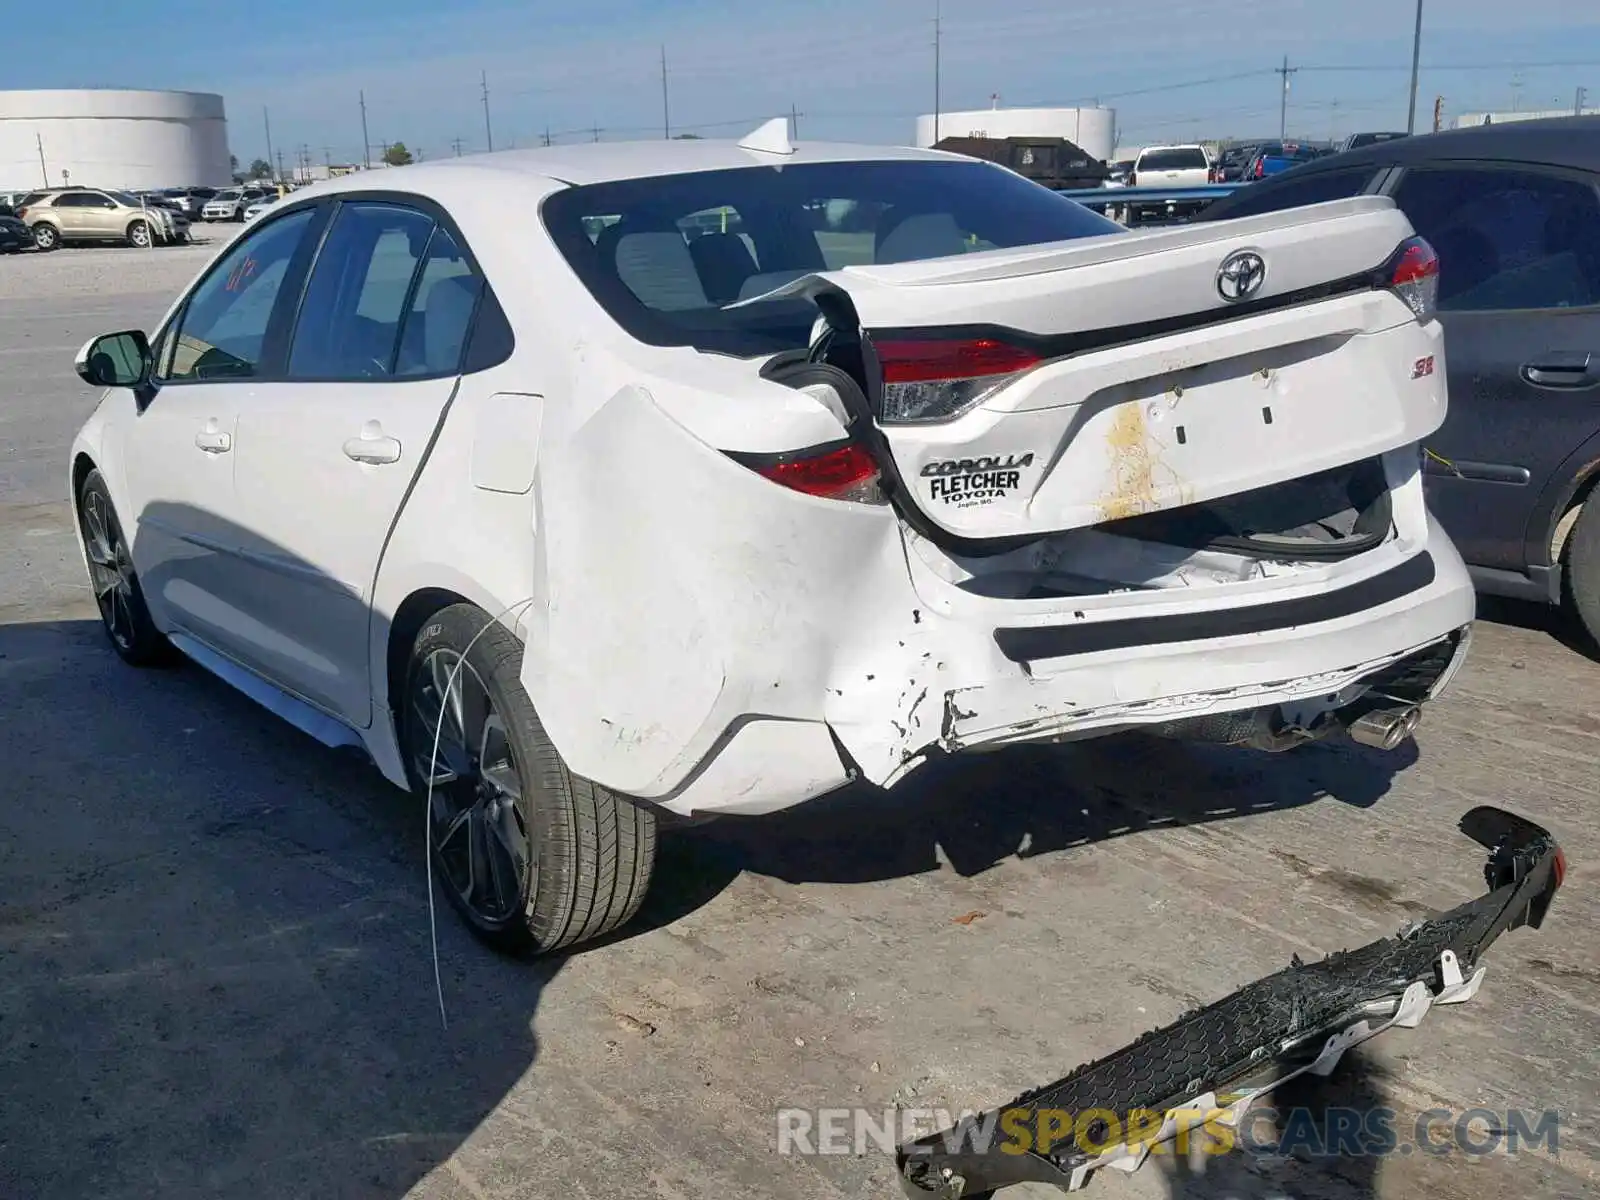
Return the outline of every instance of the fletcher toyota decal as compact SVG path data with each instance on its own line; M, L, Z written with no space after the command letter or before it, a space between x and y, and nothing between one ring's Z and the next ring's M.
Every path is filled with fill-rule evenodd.
M1030 453L999 455L934 461L924 465L921 474L930 481L931 498L961 508L982 505L1009 495L1019 489L1022 470L1032 465L1035 454Z

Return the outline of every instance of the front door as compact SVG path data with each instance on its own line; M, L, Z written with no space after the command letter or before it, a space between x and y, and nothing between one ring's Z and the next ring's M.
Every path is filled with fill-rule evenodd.
M1392 194L1417 230L1440 254L1440 319L1445 329L1450 411L1444 426L1427 441L1426 481L1430 508L1472 566L1520 572L1526 568L1530 517L1551 476L1577 447L1600 429L1600 207L1593 179L1539 166L1446 163L1408 170Z
M422 211L389 203L347 201L339 207L311 273L289 354L286 381L263 389L239 414L235 484L241 521L250 530L245 570L233 578L239 607L251 606L259 639L250 654L277 683L358 728L371 723L369 640L372 590L384 546L456 387L461 354L481 285L449 233Z
M293 295L316 210L304 209L264 226L222 258L204 277L156 340L155 389L134 424L124 456L133 558L148 597L165 623L234 658L249 641L253 617L233 602L245 533L238 520L234 488L238 413L255 403L274 353L274 333Z

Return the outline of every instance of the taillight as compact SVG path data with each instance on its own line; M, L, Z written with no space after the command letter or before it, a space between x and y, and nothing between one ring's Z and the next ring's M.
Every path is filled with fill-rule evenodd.
M792 490L820 498L872 504L885 503L885 498L880 486L880 474L876 463L866 449L853 442L834 443L778 456L730 455L771 481Z
M1436 253L1426 239L1414 237L1403 242L1385 269L1388 276L1387 286L1404 300L1419 321L1431 320L1437 306L1440 263Z
M1264 161L1258 161L1255 165L1254 178L1258 180L1264 178L1265 171L1264 166Z
M992 338L951 340L893 340L873 343L882 370L883 392L881 419L884 423L915 423L948 420L970 409L1018 374L1043 361L1035 352Z
M29 210L26 206L15 210L15 215L17 219L24 221Z

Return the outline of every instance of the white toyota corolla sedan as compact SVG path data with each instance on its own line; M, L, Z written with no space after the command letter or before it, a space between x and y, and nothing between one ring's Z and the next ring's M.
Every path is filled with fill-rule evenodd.
M220 252L153 330L97 337L78 356L81 377L108 390L72 446L70 483L89 572L114 649L134 665L182 652L326 744L362 746L394 784L431 797L433 870L474 930L502 947L547 952L605 933L635 912L650 876L659 815L769 814L861 779L888 788L937 755L1129 730L1277 750L1333 735L1393 749L1461 663L1474 610L1468 577L1422 501L1418 445L1445 417L1443 343L1431 310L1438 263L1389 200L1361 198L1233 222L1131 233L998 166L927 150L792 143L780 121L738 142L685 140L519 150L344 177L278 202Z

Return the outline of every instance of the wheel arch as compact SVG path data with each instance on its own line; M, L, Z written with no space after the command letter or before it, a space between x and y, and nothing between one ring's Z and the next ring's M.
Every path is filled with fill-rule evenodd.
M1570 535L1584 506L1600 484L1600 432L1582 444L1554 474L1545 500L1536 509L1530 525L1528 560L1533 565L1561 566L1570 539Z
M395 725L397 738L399 730L394 700L396 681L404 678L408 659L417 637L429 619L442 610L458 603L477 604L472 599L448 588L424 587L411 593L402 601L389 621L384 658L384 673L380 682L381 694L377 697L380 709Z
M78 509L82 487L89 474L98 468L96 463L87 451L79 450L74 455L71 466L71 500L75 514Z

